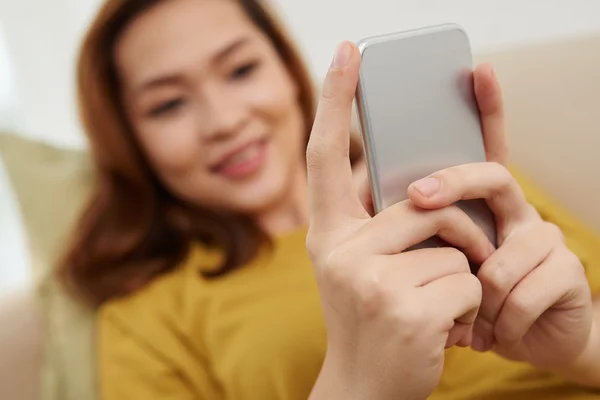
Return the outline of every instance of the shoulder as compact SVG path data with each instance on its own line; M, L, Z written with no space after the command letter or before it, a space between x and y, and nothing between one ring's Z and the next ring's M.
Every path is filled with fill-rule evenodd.
M200 272L204 269L211 267L220 261L220 253L200 244L194 244L191 248L183 262L170 272L159 277L141 289L128 296L114 299L101 306L98 313L98 322L100 326L107 325L119 325L124 330L135 332L151 332L163 326L176 323L185 312L190 303L198 304L203 292L202 287L208 285Z
M151 368L157 371L165 369L178 368L189 362L192 353L197 355L205 353L204 334L206 315L208 308L208 290L209 282L202 277L201 270L213 264L219 259L218 254L200 245L195 245L190 251L184 261L176 268L130 296L115 299L103 305L97 314L97 343L101 365L105 374L128 364L144 364L144 368ZM121 367L109 367L118 363Z
M111 301L102 306L98 314L96 344L98 359L98 370L103 398L155 398L159 397L180 398L213 398L208 392L212 388L207 365L204 361L208 357L202 328L205 324L206 296L203 286L208 286L199 271L215 256L201 248L194 248L179 266L171 272L162 276L141 290L129 296Z

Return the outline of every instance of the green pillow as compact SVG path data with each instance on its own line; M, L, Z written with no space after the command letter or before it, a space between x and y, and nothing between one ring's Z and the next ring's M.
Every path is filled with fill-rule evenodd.
M0 155L18 202L29 246L35 295L44 316L45 358L41 373L42 379L40 396L41 400L92 400L97 398L95 366L94 313L81 305L65 293L52 276L55 264L62 253L76 221L92 190L94 178L94 170L86 152L59 148L15 135L0 133Z

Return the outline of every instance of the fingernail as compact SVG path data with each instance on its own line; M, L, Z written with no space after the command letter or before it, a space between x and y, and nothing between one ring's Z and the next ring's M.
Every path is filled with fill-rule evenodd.
M486 345L484 339L480 336L474 336L471 345L472 349L478 352L484 352L485 350Z
M414 186L424 197L430 197L438 193L441 187L441 183L439 179L430 177L415 181Z
M339 45L336 50L332 63L331 67L334 69L339 69L345 67L349 62L352 56L353 51L352 47L348 42L344 42Z

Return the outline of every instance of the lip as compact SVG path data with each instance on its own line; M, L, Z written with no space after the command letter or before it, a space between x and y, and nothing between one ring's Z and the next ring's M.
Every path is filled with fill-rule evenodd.
M220 158L218 162L212 164L211 169L213 172L224 176L228 178L237 179L243 178L253 174L261 167L265 159L268 142L266 139L262 139L249 142L230 151ZM249 158L236 162L232 162L232 159L247 151L253 151ZM255 147L257 149L248 150Z
M210 169L217 169L225 164L227 164L231 158L235 157L238 154L244 151L249 147L254 146L265 139L255 139L244 144L227 151L210 164Z

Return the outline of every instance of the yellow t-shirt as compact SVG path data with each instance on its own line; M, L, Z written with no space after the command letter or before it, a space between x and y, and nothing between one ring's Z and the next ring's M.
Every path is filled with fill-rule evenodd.
M277 238L273 252L264 252L249 265L217 280L205 280L198 273L199 269L214 266L220 255L198 245L183 265L133 296L106 304L99 314L99 353L101 398L107 400L188 399L303 400L307 398L319 372L326 350L326 333L311 265L305 251L305 230ZM481 354L468 349L452 348L447 351L446 367L439 386L432 396L431 400L500 399L524 400L541 399L570 400L600 398L600 392L593 393L572 385L558 377L540 372L525 364L507 361L493 353ZM600 292L600 237L581 225L523 178L518 178L530 200L546 219L559 225L567 237L569 247L579 255L586 268L591 286L596 293Z

